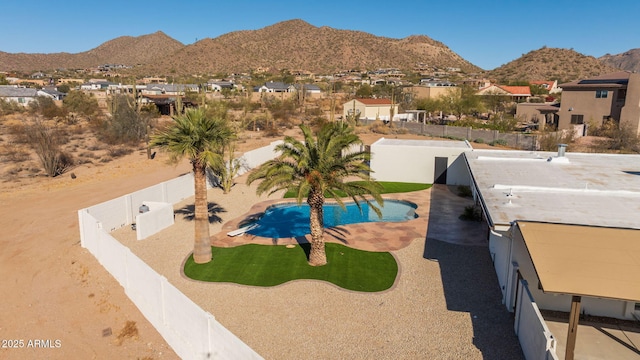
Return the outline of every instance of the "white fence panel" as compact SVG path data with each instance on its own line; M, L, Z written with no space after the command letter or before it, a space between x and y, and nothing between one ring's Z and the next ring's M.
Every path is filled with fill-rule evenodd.
M79 223L80 234L81 238L81 245L85 248L96 257L99 251L98 246L98 233L99 229L102 225L95 217L88 213L88 209L83 209L78 211Z
M125 290L129 297L136 305L150 322L156 327L163 324L162 284L163 278L143 261L130 252L127 257L128 281Z
M549 330L528 288L526 280L520 280L520 284L518 298L519 299L515 313L514 329L519 339L525 358L529 360L546 359L556 359L556 341L552 334Z
M134 217L139 213L139 208L143 203L148 202L164 202L163 189L164 187L160 184L159 184L140 190L130 194L131 198L130 210Z
M136 217L136 230L137 240L142 240L174 224L174 219L173 206L169 203L145 201L144 204L148 206L149 211L144 213L138 214Z
M185 199L194 195L194 181L193 174L189 173L172 180L164 182L166 196L164 201L175 204Z
M241 341L232 333L218 322L212 316L209 322L210 332L210 337L212 341L211 346L211 357L215 359L261 359L263 358L247 345Z
M273 142L269 145L261 148L246 152L240 159L242 165L238 175L240 175L256 167L269 160L274 159L278 155L275 151L275 147L279 144L283 143L283 141L279 140Z
M127 277L126 258L130 250L101 229L98 234L99 238L99 248L98 253L96 256L101 264L105 267L124 288L127 282Z
M164 285L164 300L165 308L172 311L165 311L165 324L183 339L182 340L190 345L196 358L207 358L210 352L209 345L208 322L207 313L203 310L190 299L167 281Z
M89 214L90 214L101 222L104 230L108 232L118 229L126 225L130 224L130 213L126 210L128 209L126 196L122 196L87 208Z

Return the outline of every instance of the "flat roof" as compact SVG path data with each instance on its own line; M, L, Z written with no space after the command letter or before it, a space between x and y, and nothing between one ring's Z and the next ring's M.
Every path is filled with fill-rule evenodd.
M473 181L482 198L490 225L500 225L509 226L515 220L634 229L640 229L640 155L600 154L575 153L567 152L564 157L557 157L557 152L540 152L505 150L472 150L464 153L466 159L472 174Z
M557 293L617 299L640 302L640 234L640 230L622 229L526 222L517 221L517 225L522 235L544 293Z
M438 147L455 148L472 149L472 147L469 143L465 141L451 140L417 140L395 139L390 139L382 138L372 144L372 145L389 146L405 146L428 147Z

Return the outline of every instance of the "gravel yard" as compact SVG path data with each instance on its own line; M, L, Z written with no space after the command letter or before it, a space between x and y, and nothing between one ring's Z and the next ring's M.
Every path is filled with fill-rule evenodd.
M143 241L135 241L135 233L126 227L112 234L202 307L214 315L216 319L266 359L327 359L331 358L374 359L522 359L522 353L513 329L513 319L501 303L501 295L486 245L468 246L437 240L438 235L428 231L429 237L415 239L408 246L392 252L399 264L399 275L395 285L388 291L377 293L361 293L344 290L325 282L300 280L269 288L192 281L181 274L181 265L193 247L193 223L177 215L175 225ZM209 201L217 204L219 210L215 215L221 220L211 224L211 235L220 232L222 224L246 213L254 204L268 198L255 196L254 187L247 187L242 177L229 195L223 195L217 188L209 191ZM426 197L427 204L432 201L434 192L444 192L438 199L452 196L446 187L435 187L412 196ZM428 222L448 220L437 218L436 204L431 204ZM189 199L174 208L179 209L193 202ZM464 239L459 243L469 243Z

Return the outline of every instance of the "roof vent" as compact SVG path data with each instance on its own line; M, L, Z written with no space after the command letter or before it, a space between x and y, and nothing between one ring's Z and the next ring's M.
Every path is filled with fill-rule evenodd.
M565 155L567 144L558 144L558 157L564 157Z

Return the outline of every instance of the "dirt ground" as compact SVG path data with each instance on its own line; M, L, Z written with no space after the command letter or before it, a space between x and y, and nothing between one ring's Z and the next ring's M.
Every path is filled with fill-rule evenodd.
M190 171L188 161L169 166L163 153L151 160L147 160L145 152L140 150L106 163L80 165L64 175L53 178L38 177L0 182L0 227L4 234L0 239L0 279L3 291L0 313L0 358L7 359L42 358L58 359L79 358L173 359L177 356L127 297L123 289L97 261L91 254L80 246L77 210L165 181ZM268 138L255 133L243 135L237 150L242 152L265 145L282 137ZM383 136L377 134L359 134L365 144L370 144ZM425 136L403 135L386 135L387 138L412 139L427 139ZM288 134L295 135L295 131L289 130ZM76 178L69 176L72 171Z

